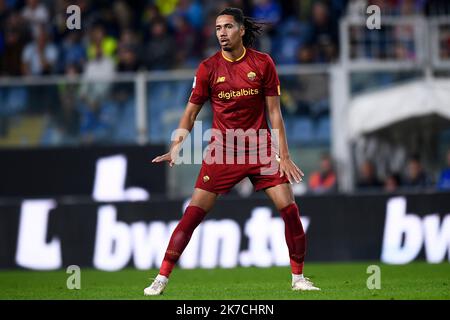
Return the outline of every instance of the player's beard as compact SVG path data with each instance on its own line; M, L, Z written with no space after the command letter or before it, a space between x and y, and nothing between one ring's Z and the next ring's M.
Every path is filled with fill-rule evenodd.
M233 51L233 47L229 40L225 43L226 44L221 45L222 50L225 51L229 52Z
M230 42L229 42L224 45L222 45L222 50L224 51L231 52L239 48L239 44L238 43L234 43L234 44Z

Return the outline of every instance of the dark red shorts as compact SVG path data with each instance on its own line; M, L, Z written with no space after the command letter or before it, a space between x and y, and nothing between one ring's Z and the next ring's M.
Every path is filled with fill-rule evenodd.
M264 164L207 164L204 160L196 182L195 187L218 194L223 194L227 193L238 183L244 178L248 177L254 186L256 192L257 191L285 183L290 183L286 176L280 177L280 173L278 167L274 170L268 171L270 164L262 165Z

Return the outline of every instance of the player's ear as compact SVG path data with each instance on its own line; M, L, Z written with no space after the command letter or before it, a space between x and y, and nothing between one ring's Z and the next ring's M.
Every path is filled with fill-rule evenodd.
M245 33L245 28L243 24L241 24L240 27L240 36L243 37Z

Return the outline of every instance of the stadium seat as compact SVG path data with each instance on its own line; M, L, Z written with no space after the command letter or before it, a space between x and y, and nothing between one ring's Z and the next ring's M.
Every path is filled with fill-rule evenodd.
M21 112L25 111L27 105L28 93L26 89L22 87L9 87L5 88L0 88L0 116L9 116L17 114Z
M135 115L135 106L134 99L129 99L124 106L119 118L120 119L115 131L115 140L122 142L135 142L137 135Z
M316 129L315 135L315 139L319 142L329 142L330 140L331 134L330 119L327 115L327 117L321 117L318 122Z
M291 138L295 142L313 142L314 136L313 123L311 119L309 118L299 118L294 120L293 122L291 134Z

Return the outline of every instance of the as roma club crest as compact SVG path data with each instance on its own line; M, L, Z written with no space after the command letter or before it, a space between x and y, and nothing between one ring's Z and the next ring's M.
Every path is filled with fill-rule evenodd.
M256 73L251 71L251 72L248 73L247 76L249 80L253 81L256 77Z
M206 176L203 176L203 182L205 183L209 181L210 179L208 175L204 175Z

